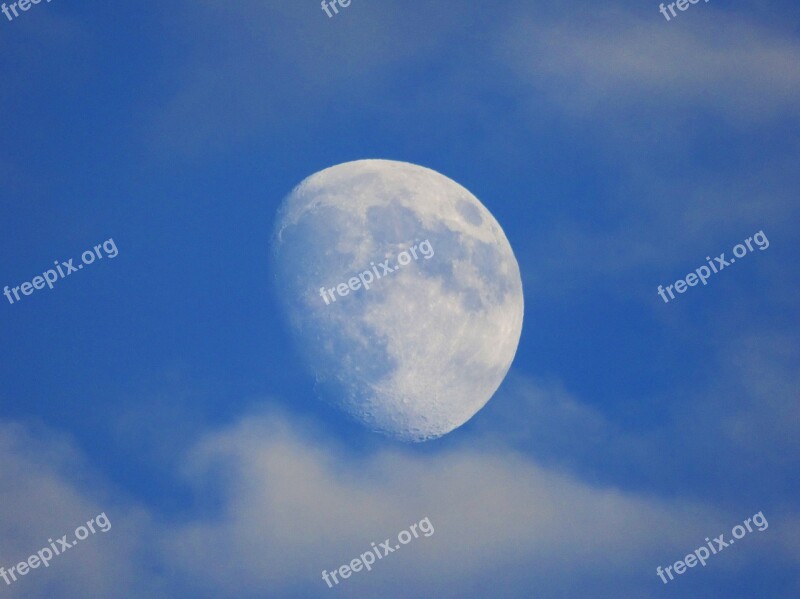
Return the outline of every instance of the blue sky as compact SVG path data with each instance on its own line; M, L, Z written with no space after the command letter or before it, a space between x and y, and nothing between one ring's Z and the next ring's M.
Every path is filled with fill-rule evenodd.
M0 565L7 568L104 510L114 528L2 591L13 597L123 597L486 597L797 597L800 553L798 359L798 222L800 71L800 13L795 3L702 2L666 23L655 3L421 3L357 0L330 20L315 2L182 2L148 5L83 6L57 1L35 5L11 23L0 15L0 153L0 285L13 287L112 237L120 252L12 305L0 297ZM519 261L525 296L525 321L515 364L494 399L466 425L437 441L409 446L372 435L314 397L313 378L298 359L271 289L268 240L280 201L298 182L320 169L363 157L402 160L435 169L471 190L501 223ZM428 515L437 533L330 591L319 576ZM665 586L654 573L760 510L771 525ZM771 242L667 305L655 293L761 229Z

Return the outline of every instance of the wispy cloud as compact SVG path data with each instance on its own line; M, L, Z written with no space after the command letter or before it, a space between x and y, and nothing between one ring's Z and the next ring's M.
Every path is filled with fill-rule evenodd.
M46 568L34 569L9 587L0 579L0 592L12 597L41 598L57 596L68 597L105 597L160 596L161 579L148 556L154 543L150 535L156 530L145 510L137 508L95 474L83 454L66 438L51 429L18 425L0 422L0 566L11 568L49 544L48 540L68 535L72 538L74 529L104 511L111 523L110 530L64 552Z
M105 509L114 524L112 531L24 581L24 597L87 595L257 597L312 596L326 589L320 575L427 515L436 527L436 535L398 553L365 576L351 578L339 591L350 597L429 595L454 598L495 585L500 572L509 585L505 597L524 597L532 584L541 592L581 598L589 587L595 597L649 596L654 588L653 567L691 549L701 538L741 516L686 499L662 499L601 483L588 483L537 462L505 444L489 443L472 436L428 452L402 446L359 453L332 439L316 425L275 411L246 417L232 426L205 434L188 454L181 477L194 487L195 499L179 517L166 517L137 505L84 473L83 458L67 443L5 425L1 434L3 505L0 558L10 565L39 547L46 538ZM548 422L565 436L603 430L602 419L566 399ZM781 517L785 530L767 546L753 547L729 564L714 564L719 577L731 575L730 568L768 553L790 560L792 516ZM572 432L564 423L580 423Z
M524 16L513 23L506 32L504 54L520 75L540 93L551 98L561 108L571 113L605 119L647 106L660 109L659 122L683 120L679 111L699 110L720 114L735 122L758 122L775 117L797 117L796 109L800 101L800 43L790 32L704 6L705 12L697 11L682 22L669 25L659 19L657 13L644 15L613 8L602 12L590 11L591 19L570 13L570 20Z
M176 555L187 576L219 588L245 593L271 588L324 589L319 572L340 562L427 514L436 525L436 535L365 576L347 582L354 596L386 595L391 580L403 580L402 590L388 596L404 597L415 593L458 598L476 585L486 584L484 571L502 571L517 580L537 579L538 588L563 588L565 576L583 580L623 573L636 588L645 556L652 560L668 547L676 547L717 517L712 510L684 502L662 501L595 486L544 469L515 451L480 451L462 447L431 455L390 449L363 456L344 450L313 429L301 429L296 420L274 415L248 418L233 428L208 437L193 454L194 476L198 483L221 472L228 489L221 514L210 520L190 523L177 529L169 553Z

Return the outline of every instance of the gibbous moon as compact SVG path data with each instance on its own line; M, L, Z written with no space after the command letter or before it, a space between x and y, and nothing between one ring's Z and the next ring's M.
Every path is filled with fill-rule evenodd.
M287 197L280 208L272 241L272 257L278 294L285 305L292 331L323 396L371 429L405 441L422 441L439 437L464 424L486 404L502 382L516 353L523 321L523 298L519 267L506 236L492 214L467 189L433 170L407 163L384 160L361 160L330 167L303 180Z

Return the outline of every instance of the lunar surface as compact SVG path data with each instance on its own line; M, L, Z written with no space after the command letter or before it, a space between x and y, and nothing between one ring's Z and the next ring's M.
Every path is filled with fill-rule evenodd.
M523 322L523 298L519 268L507 238L492 214L466 189L438 172L408 163L383 160L361 160L330 167L303 180L282 203L271 242L275 281L297 343L314 375L321 395L373 430L405 441L422 441L440 437L465 423L487 403L504 379L516 352Z

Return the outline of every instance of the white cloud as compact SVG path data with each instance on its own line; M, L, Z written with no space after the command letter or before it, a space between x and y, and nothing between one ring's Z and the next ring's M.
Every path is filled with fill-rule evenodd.
M189 590L202 596L282 596L303 591L315 594L326 588L319 573L335 568L427 516L436 530L433 536L416 540L378 564L371 573L349 579L341 592L349 596L407 596L410 588L444 597L460 597L470 589L485 582L486 572L503 570L514 579L540 577L539 588L563 585L565 578L598 580L609 571L633 577L633 586L651 564L641 562L642 551L654 560L670 547L681 548L680 539L713 515L709 510L626 495L613 489L592 488L571 478L544 470L518 454L461 449L430 455L405 449L360 456L350 453L297 420L274 415L247 418L235 427L206 436L192 453L186 473L197 485L198 497L221 502L221 512L184 513L179 520L161 524L87 475L81 455L65 441L31 434L16 426L4 426L0 435L3 489L0 543L0 563L8 568L44 546L48 538L66 533L104 510L113 524L109 533L95 535L55 560L47 570L36 570L7 589L14 596L34 597L137 596L181 596ZM392 594L399 581L404 591ZM162 580L157 571L171 573Z
M451 24L443 16L450 11L443 5L417 6L410 12L401 5L363 3L335 19L328 19L317 2L306 5L256 2L219 3L208 1L187 3L179 9L171 8L164 18L173 20L169 26L190 42L172 58L179 64L165 61L163 77L170 82L151 115L148 130L155 147L168 155L183 152L193 154L254 139L270 130L273 136L288 122L293 122L295 131L310 136L327 121L343 112L342 107L372 110L375 94L381 93L384 77L409 60L437 53Z
M757 122L777 116L795 116L800 97L800 44L790 32L704 6L679 22L668 24L657 14L638 14L627 7L623 10L613 8L600 13L592 11L588 20L571 12L569 20L526 16L516 19L504 36L504 55L522 77L568 112L602 118L639 108L643 104L665 108L671 104L672 110L659 116L662 123L681 119L680 111L699 108L719 112L736 121Z
M65 596L166 597L263 597L316 596L327 591L320 572L337 568L427 516L436 530L430 538L420 537L376 564L372 572L354 575L335 591L347 597L472 596L501 591L504 597L529 597L531 588L542 594L582 598L589 587L593 597L649 597L658 587L653 568L686 554L709 532L723 531L750 514L734 514L681 499L662 499L580 481L575 477L544 468L522 454L464 434L453 442L423 448L395 445L361 452L344 447L301 419L274 413L249 416L233 426L205 435L190 453L182 475L194 485L196 500L179 515L165 519L147 513L84 474L81 455L63 441L4 425L0 437L3 490L0 541L1 564L13 564L39 548L48 537L71 529L104 510L114 525L107 535L93 537L58 560L46 571L36 571L11 590L27 597ZM767 546L756 546L714 566L713 576L732 576L735 569L769 551L788 560L795 543L785 531ZM603 428L602 419L567 401L550 421L578 421L577 434ZM793 519L783 519L793 531Z
M625 399L602 400L595 396L577 397L558 382L545 381L512 371L498 393L476 417L470 428L482 439L498 439L548 467L565 468L579 478L620 486L629 493L644 488L657 494L686 493L699 500L714 501L719 509L736 510L739 505L761 505L763 509L796 514L794 507L785 504L786 485L800 465L800 445L797 432L800 415L795 395L800 383L797 371L798 353L792 332L760 328L750 314L724 310L715 324L697 333L716 350L705 353L706 374L696 378L693 385L670 385L638 395L626 388ZM683 342L694 343L685 332L681 332ZM660 337L663 333L655 328L649 334ZM731 321L746 323L742 326L731 326Z
M273 415L248 418L235 427L207 438L194 454L192 476L202 484L211 473L222 472L228 489L220 517L177 528L169 549L188 576L218 588L246 595L260 589L324 591L321 569L332 570L370 548L370 541L379 542L427 516L437 531L431 538L416 540L382 562L369 574L351 577L341 589L348 596L423 596L461 597L486 581L487 572L500 572L516 582L536 580L537 589L570 588L569 580L598 580L612 574L621 580L611 593L598 589L594 597L612 596L622 588L646 588L651 585L651 570L661 557L679 553L718 516L711 510L677 501L663 501L584 484L571 477L542 469L523 456L506 450L482 450L460 447L434 454L389 449L367 456L344 451L312 429L300 430L296 421ZM509 589L507 597L529 595Z
M158 582L146 569L147 560L142 556L147 550L146 531L151 530L146 514L116 497L91 474L81 453L68 441L48 429L30 430L18 424L0 423L0 558L0 566L10 569L49 544L48 539L57 539L66 534L70 543L77 528L104 511L111 524L109 532L98 532L54 558L47 569L41 566L9 585L0 578L0 592L12 597L62 597L160 596L157 592Z
M517 247L524 278L540 297L560 297L604 280L633 276L635 289L643 276L679 277L683 268L717 249L722 252L750 230L789 234L800 207L791 190L797 188L798 155L787 132L796 124L800 102L800 44L793 32L778 23L759 20L757 15L721 12L711 5L701 5L669 24L654 10L618 8L583 10L578 5L565 16L543 6L527 7L509 13L505 26L494 27L495 55L511 75L510 89L531 139L552 134L554 127L568 143L558 151L566 163L575 165L575 177L595 182L581 196L574 192L546 192L549 179L537 174L537 163L531 160L532 188L541 182L544 192L529 194L549 217L536 234L521 240ZM628 296L631 286L617 286Z

